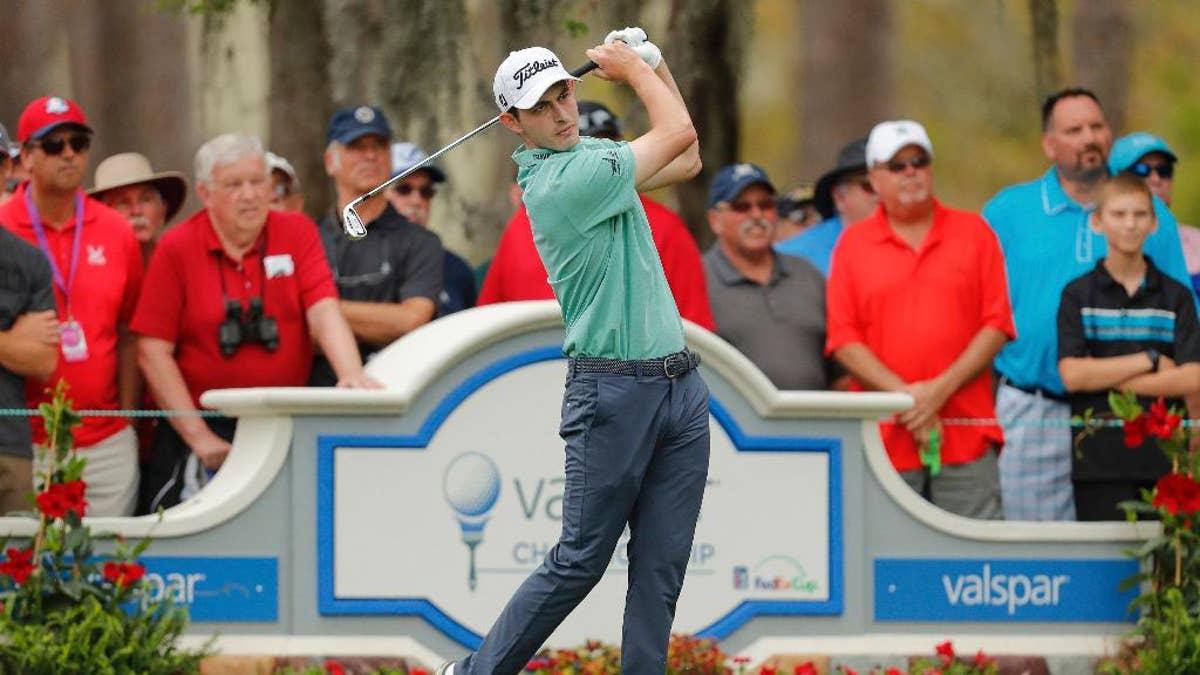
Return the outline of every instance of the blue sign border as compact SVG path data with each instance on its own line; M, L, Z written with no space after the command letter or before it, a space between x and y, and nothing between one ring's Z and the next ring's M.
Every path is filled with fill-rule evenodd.
M367 598L341 599L336 596L334 586L334 525L333 514L336 450L341 447L391 449L424 449L451 413L475 391L502 375L525 366L563 358L561 344L534 349L512 355L476 372L445 397L413 435L319 435L317 439L318 462L317 481L317 569L319 614L325 616L406 615L420 616L448 637L469 649L476 649L482 640L481 636L455 620L446 612L426 598ZM818 452L827 454L829 466L829 524L829 598L822 601L745 601L699 632L700 637L724 638L758 615L840 615L843 611L842 448L840 438L747 436L725 407L714 397L710 401L710 412L730 438L738 452Z

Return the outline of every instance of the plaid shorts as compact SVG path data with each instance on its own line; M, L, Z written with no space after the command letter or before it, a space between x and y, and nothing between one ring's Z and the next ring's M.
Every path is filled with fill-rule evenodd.
M1076 519L1072 481L1072 430L1066 422L1070 417L1070 406L1065 402L1047 398L1006 385L1000 385L996 398L996 413L1003 427L1006 442L999 458L1000 483L1005 520L1048 521L1072 521Z

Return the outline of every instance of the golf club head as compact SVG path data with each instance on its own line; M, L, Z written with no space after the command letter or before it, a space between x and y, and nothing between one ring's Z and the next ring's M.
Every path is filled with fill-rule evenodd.
M342 216L343 227L347 236L353 239L359 239L363 238L367 235L367 231L361 219L355 210L352 204L348 204L343 211Z

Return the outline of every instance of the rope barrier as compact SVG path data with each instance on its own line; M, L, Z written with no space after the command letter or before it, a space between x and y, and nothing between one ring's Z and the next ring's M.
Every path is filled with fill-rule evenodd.
M73 411L81 417L113 417L146 418L193 417L212 418L225 417L220 411L202 410L93 410L86 409ZM9 408L0 408L0 417L37 417L41 415L39 409Z

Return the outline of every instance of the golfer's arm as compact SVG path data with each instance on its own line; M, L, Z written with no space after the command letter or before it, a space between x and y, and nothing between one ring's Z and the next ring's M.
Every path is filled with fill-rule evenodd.
M647 180L660 172L680 156L697 141L697 135L687 110L681 98L645 63L627 80L645 107L649 116L650 130L629 144L634 155L635 169L634 181L638 189L650 189Z
M658 172L639 182L637 186L639 190L649 191L691 179L699 173L702 167L698 139L690 144L683 152ZM666 61L662 60L655 71L659 78L665 83L676 99L684 108L686 113L686 104L668 67Z
M385 346L433 319L436 309L434 302L430 299L422 297L413 297L398 303L381 303L343 300L339 301L341 311L356 338L373 346L380 347Z

